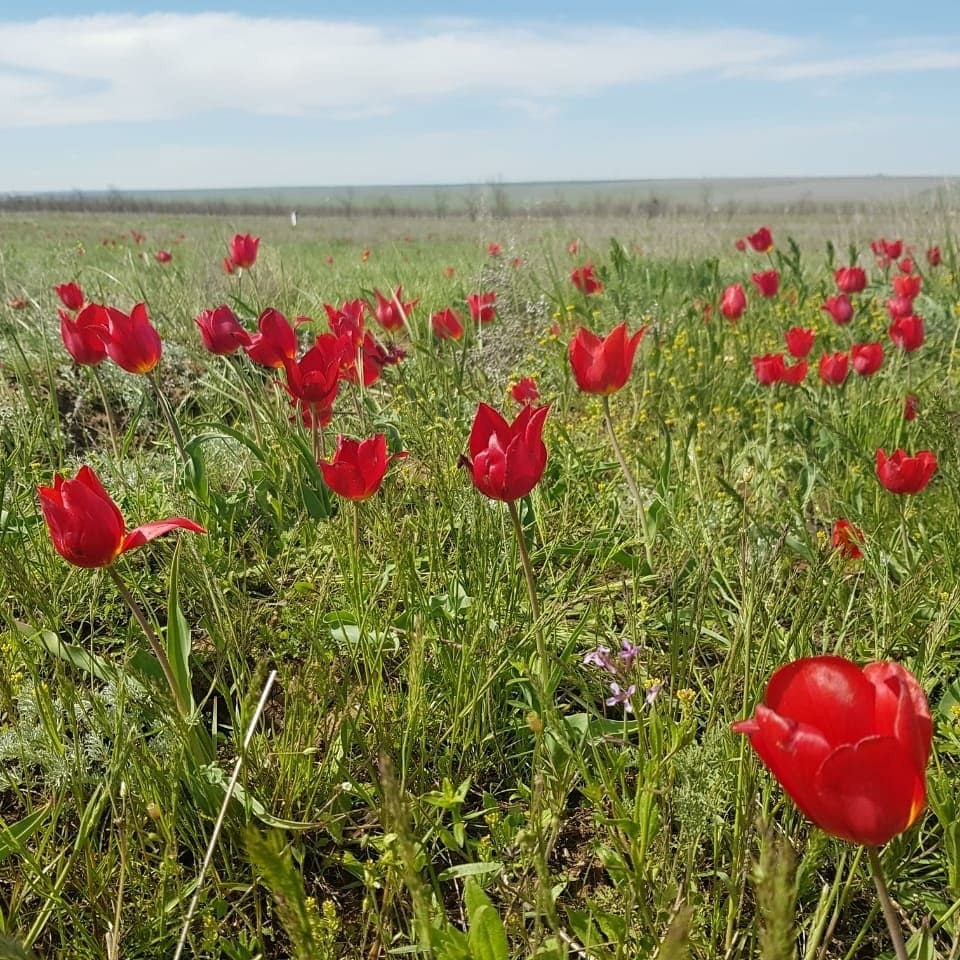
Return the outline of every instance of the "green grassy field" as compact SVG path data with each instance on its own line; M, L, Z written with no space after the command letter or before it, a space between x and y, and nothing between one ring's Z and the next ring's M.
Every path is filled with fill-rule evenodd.
M730 724L752 713L773 670L798 657L834 652L859 662L894 658L913 670L928 696L935 727L926 812L883 849L884 866L914 958L960 956L960 700L959 361L960 262L939 211L905 206L844 219L826 214L681 216L623 221L303 220L294 231L284 220L11 214L0 217L0 610L0 957L171 958L196 895L184 956L225 959L428 956L444 958L871 958L892 955L863 850L810 826ZM381 432L409 457L392 465L380 493L354 507L329 492L274 371L204 352L193 319L202 309L230 303L249 331L264 308L313 319L298 328L302 346L327 329L324 307L399 285L419 302L396 339L408 356L365 391L343 384L323 440ZM113 580L103 571L71 567L52 549L35 488L93 466L131 526L163 516L193 517L208 534L168 536L119 559L115 566L179 661L196 709L181 717ZM516 415L508 387L531 375L546 403L547 472L518 512L538 584L539 618L533 617L508 509L480 495L460 464L478 401ZM104 362L99 384L71 361L60 340L54 285L76 279L91 300L128 310L143 300L164 342L157 379L186 439L189 461L179 459L150 381ZM601 331L648 324L628 385L610 398L613 425L642 497L638 512L604 431L601 399L576 390L566 346L579 324ZM874 265L868 242L883 233L916 244L927 342L907 357L887 339L889 279ZM750 357L782 350L785 329L812 326L818 335L806 384L760 387ZM891 495L873 473L876 448L935 451L940 466L928 489L910 498ZM497 291L498 318L454 343L432 338L429 315L483 290ZM878 374L829 388L816 378L819 353L882 339L887 357ZM859 258L871 277L850 326L835 326L820 305L835 289L831 269ZM584 656L623 643L637 648L628 680L638 687L632 714L607 703L609 678ZM235 230L264 237L255 267L228 277L220 265ZM734 281L747 286L748 310L736 324L703 312ZM864 531L863 559L845 561L829 542L838 517ZM771 256L735 252L733 240L769 221L777 243ZM570 284L571 267L593 261L605 290L589 298ZM777 298L757 297L748 275L775 265L782 275ZM208 867L198 881L236 758L243 761ZM937 242L945 263L927 269L922 252ZM920 396L920 416L903 420L906 393ZM104 404L117 422L115 451ZM276 670L262 714L257 701Z

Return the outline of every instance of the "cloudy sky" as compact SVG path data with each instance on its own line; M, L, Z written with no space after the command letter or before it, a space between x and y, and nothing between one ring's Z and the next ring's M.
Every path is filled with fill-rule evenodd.
M241 0L147 3L132 0L0 0L0 192L67 189L221 187L669 177L960 173L960 2L935 0L911 6L885 0L855 5L815 0L797 4L756 0L652 2L603 0L461 3L364 1L246 3Z

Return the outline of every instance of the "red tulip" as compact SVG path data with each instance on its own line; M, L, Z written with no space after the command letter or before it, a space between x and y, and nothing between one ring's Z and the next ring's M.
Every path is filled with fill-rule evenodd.
M901 449L897 449L888 458L883 449L878 449L876 456L876 472L879 480L886 489L897 494L915 494L920 492L926 487L937 468L937 458L930 450L920 450L913 456L909 456Z
M223 271L229 275L234 274L237 268L230 256L226 256L223 258L222 265Z
M494 319L496 311L496 294L493 290L481 293L468 294L467 301L470 313L474 321L484 324Z
M840 292L846 294L852 294L861 292L865 289L867 280L865 271L861 267L852 266L840 268L835 271L835 278L836 284Z
M753 234L747 236L746 240L754 250L760 253L766 253L773 249L774 244L771 231L768 227L761 227Z
M903 274L912 274L915 267L915 261L910 257L905 257L898 261L897 268Z
M80 310L84 303L84 296L81 287L77 284L72 282L66 284L58 285L53 288L65 308L74 312Z
M930 267L936 267L940 265L942 261L941 251L939 246L932 246L926 250L926 258L927 262Z
M570 278L574 286L580 291L589 296L603 291L603 284L594 274L594 264L587 264L580 267L575 268L571 271Z
M106 309L99 305L90 304L82 309L74 319L66 310L58 309L61 337L65 347L75 362L84 365L96 365L103 361L107 355L106 342L108 335L108 321Z
M381 433L362 441L338 435L333 459L329 461L320 460L318 464L326 483L335 493L344 498L355 501L365 500L377 493L388 468L393 461L408 456L404 451L388 456L385 435Z
M785 365L783 353L778 353L751 357L756 379L761 385L768 386L781 381L784 375Z
M920 292L922 285L922 276L918 274L914 275L898 276L894 277L892 283L894 294L898 297L908 298L912 301Z
M464 331L460 317L453 309L448 307L431 315L431 327L434 334L437 338L443 340L448 339L459 340L462 336Z
M135 230L131 230L130 233L131 238L138 246L142 243L145 238L145 235Z
M911 826L918 818L926 802L925 771L931 749L932 725L925 694L912 674L896 662L871 663L863 669L839 656L816 656L795 661L777 670L768 683L763 704L758 705L753 718L733 724L734 731L748 735L755 751L804 815L829 834L859 844L878 847Z
M512 268L517 269L525 264L525 258L517 256L510 259L510 264Z
M779 272L774 269L751 274L751 280L755 287L762 297L767 298L773 298L777 293L779 288L780 278Z
M371 251L369 248L365 248L361 254L361 263L367 263L371 255Z
M286 376L286 383L282 385L291 397L291 401L303 411L309 412L311 418L318 417L321 425L327 425L332 415L332 410L338 391L345 348L349 349L349 342L344 338L338 338L328 332L317 337L315 345L298 361L290 357L283 357L283 365Z
M444 276L448 278L453 278L456 272L454 266L445 266L443 270Z
M902 240L889 241L885 240L881 240L883 251L886 256L892 260L898 259L901 255L903 248L903 244Z
M249 344L243 348L250 359L256 363L271 368L278 368L284 365L286 361L295 359L297 351L297 339L295 331L283 314L273 308L267 308L258 319L258 333L251 336Z
M739 252L744 252L746 249L746 240L743 238L738 238L734 243L735 249Z
M232 263L236 268L247 269L252 267L257 259L260 237L256 237L249 234L244 235L236 234L229 243L229 256Z
M204 310L194 319L206 350L215 355L227 355L235 353L240 347L248 347L251 343L252 337L241 325L231 309L224 304L211 310Z
M487 246L487 251L488 255L492 257L496 257L500 255L502 251L502 247L500 243L496 242L490 242Z
M917 315L898 318L888 329L888 333L896 345L907 352L912 352L918 349L923 343L925 339L924 324L923 319Z
M737 283L727 287L723 295L720 306L721 312L725 318L732 321L740 318L744 312L747 306L747 299L742 284Z
M107 355L119 366L130 373L145 374L153 370L161 358L162 348L161 340L155 328L151 325L145 303L137 303L129 316L112 307L107 307L108 329L106 344Z
M177 528L204 534L204 529L191 520L180 517L146 523L127 533L123 518L117 506L104 489L93 470L87 466L82 466L73 480L65 480L60 474L55 474L53 487L38 487L41 507L55 549L67 561L79 567L93 568L108 566L120 555Z
M850 352L851 360L854 371L861 376L871 376L879 370L883 361L883 347L881 342L872 342L852 345Z
M849 298L845 293L840 295L827 297L822 307L823 310L829 313L833 321L839 325L844 325L850 322L854 314L854 310Z
M796 386L803 382L808 372L808 362L805 360L801 360L790 366L784 366L782 377L782 382Z
M385 330L392 331L398 330L403 328L411 311L419 302L419 298L406 302L402 302L402 286L398 286L390 298L385 298L378 290L374 289L376 304L373 308L374 314L378 322Z
M832 354L823 353L819 365L819 377L824 384L839 386L847 379L849 356L844 352L837 352Z
M479 491L490 498L505 501L514 501L527 495L541 479L546 465L547 451L542 439L544 422L549 410L548 406L535 407L531 404L525 405L512 423L508 424L501 414L484 403L479 403L469 439L470 460L463 459L471 471L473 483Z
M913 394L907 394L904 403L904 419L908 421L913 421L916 417L919 411L920 405L919 397Z
M887 308L891 320L897 320L903 317L910 316L913 312L913 298L902 296L895 296L887 300Z
M864 537L862 531L845 519L838 519L833 526L830 545L846 559L860 559L863 555L861 548L864 542Z
M172 259L172 254L163 248L155 253L155 258L158 263L164 264L170 262Z
M785 341L789 352L793 357L801 359L807 357L813 346L815 338L815 333L813 329L793 326L785 333Z
M509 392L512 399L521 404L528 404L534 402L539 399L540 393L537 385L534 379L530 377L524 377L511 386Z
M338 308L325 303L324 307L328 318L328 325L332 333L336 335L348 335L355 341L361 340L364 332L364 312L371 307L366 301L359 299L347 301Z
M579 239L574 239L569 242L567 246L567 251L570 255L575 256L580 253L581 245Z
M570 362L578 387L584 392L608 395L617 391L623 387L630 375L636 350L647 328L643 325L631 336L627 335L626 322L620 324L604 338L582 327L578 328L570 342L568 350Z

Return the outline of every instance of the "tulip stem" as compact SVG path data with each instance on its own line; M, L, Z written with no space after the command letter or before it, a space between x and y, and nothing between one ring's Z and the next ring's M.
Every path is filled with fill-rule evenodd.
M652 544L649 532L646 515L638 485L627 463L613 428L608 395L604 394L602 398L604 423L610 443L636 505L641 528L648 567L653 571L653 561Z
M904 555L905 566L909 570L911 566L911 552L910 541L906 517L906 505L904 496L898 497L899 517L899 522L901 539Z
M99 370L97 366L91 366L89 369L94 380L97 386L107 421L108 431L113 452L116 459L120 460L120 451L116 426L111 407L107 397L104 384Z
M878 897L886 922L897 960L908 960L908 956L899 919L890 897L884 878L879 853L875 847L868 847L867 851L870 869L876 888Z
M142 609L131 592L113 566L107 566L107 571L131 612L134 618L144 632L153 653L160 665L181 716L188 717L190 713L189 705L185 703L173 674L169 660L156 632Z
M507 504L510 514L521 559L534 624L539 664L539 682L542 705L546 705L548 694L549 678L546 647L540 622L540 608L537 593L536 579L527 548L520 517L515 500L509 500Z
M185 447L184 439L174 413L162 388L156 373L152 372L148 375L155 390L161 412L170 430L172 437L183 462L188 465L190 458Z

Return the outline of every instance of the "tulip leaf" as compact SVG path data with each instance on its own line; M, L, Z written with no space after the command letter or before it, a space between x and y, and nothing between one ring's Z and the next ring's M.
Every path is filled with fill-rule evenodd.
M103 682L108 682L116 676L116 671L112 664L103 658L91 653L83 647L62 641L59 636L51 631L42 630L32 633L32 638L37 640L50 654L91 675ZM30 632L28 627L25 632Z
M49 807L44 807L12 824L6 824L0 819L0 862L9 857L22 851L23 845L43 824L49 811Z
M189 662L192 642L191 630L179 604L179 569L180 543L176 547L170 569L167 610L166 643L166 651L174 681L177 686L181 701L188 706L191 713L195 707L191 683Z

